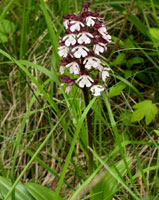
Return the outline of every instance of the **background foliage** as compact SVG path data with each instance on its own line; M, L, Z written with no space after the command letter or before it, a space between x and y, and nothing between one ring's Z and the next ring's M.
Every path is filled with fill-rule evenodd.
M25 0L5 0L0 2L0 199L34 200L65 199L150 199L158 200L159 180L158 176L159 162L159 151L158 146L159 126L158 122L159 80L159 4L158 0L127 0L123 1L115 0L102 0L90 1L92 10L98 11L101 17L104 17L105 23L113 42L108 46L108 50L102 58L105 65L111 67L111 76L107 83L107 89L100 98L92 98L87 108L85 107L82 94L76 87L68 96L61 90L58 78L59 72L59 58L57 54L58 41L64 30L62 15L77 12L81 9L82 1L70 0L45 1ZM88 175L87 163L88 159L88 133L85 121L88 110L92 108L92 118L94 147L92 151L94 156L93 173Z

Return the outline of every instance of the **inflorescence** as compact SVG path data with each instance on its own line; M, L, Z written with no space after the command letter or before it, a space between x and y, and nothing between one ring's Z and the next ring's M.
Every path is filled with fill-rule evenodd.
M101 79L104 83L109 75L109 68L104 67L99 58L100 54L104 53L107 49L107 44L111 42L111 37L108 33L106 28L103 23L103 18L99 17L97 12L91 12L89 9L89 3L84 3L81 11L77 16L74 14L64 15L64 26L66 30L66 35L62 38L60 38L58 52L59 56L63 58L60 62L60 72L62 75L60 78L61 83L67 85L65 92L68 94L70 91L73 84L75 84L81 88L88 87L94 96L100 96L101 92L104 91L104 86L99 84ZM74 75L70 77L71 76L63 75L65 71L68 67L69 73Z

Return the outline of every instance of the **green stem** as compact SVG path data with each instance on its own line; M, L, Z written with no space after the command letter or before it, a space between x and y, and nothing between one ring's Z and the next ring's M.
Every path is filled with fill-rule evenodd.
M87 119L88 135L88 143L91 150L93 147L93 141L92 132L91 119L92 121L91 116L91 109L90 109L87 114ZM89 170L89 174L91 175L93 171L93 155L91 151L89 150L88 154L89 160L89 164L88 168ZM89 96L88 91L86 87L85 86L83 90L84 96L85 106L87 107L89 103Z

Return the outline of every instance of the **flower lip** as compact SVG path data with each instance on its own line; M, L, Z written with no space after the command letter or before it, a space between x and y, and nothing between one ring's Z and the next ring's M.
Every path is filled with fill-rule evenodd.
M64 26L67 30L69 27L69 20L66 19L63 23Z
M85 63L85 68L89 70L93 67L95 69L101 71L103 70L103 66L100 60L101 59L97 59L99 58L92 56L90 56L86 58L85 59L83 62L84 65Z
M60 70L59 70L61 74L64 74L65 68L64 66L60 66Z
M58 46L58 55L62 57L67 57L69 51L68 47L64 46L60 46L59 48Z
M80 31L81 27L84 27L84 25L81 21L77 21L73 20L69 23L72 24L70 26L70 30L71 32Z
M69 34L63 37L63 41L65 41L65 44L66 46L75 45L76 43L75 35L73 34Z
M106 79L108 76L109 78L109 72L107 72L111 69L107 68L104 68L102 72L102 79L104 83Z
M97 43L99 44L95 44L93 47L94 53L98 55L101 53L104 53L102 52L106 51L107 47L106 48L106 44L102 43Z
M90 44L91 43L91 39L89 38L93 38L93 35L91 33L87 32L82 32L77 35L78 39L78 43L81 44L85 43L86 44Z
M79 87L84 88L86 85L86 87L90 87L94 81L93 80L90 76L86 75L81 75L76 81L77 84L78 82Z
M95 22L96 18L97 17L89 16L87 17L86 18L86 25L90 27L90 26L94 26L96 21Z
M89 49L86 47L82 45L79 45L75 47L72 49L72 51L76 59L77 58L86 57L88 55Z
M79 74L80 74L80 70L79 66L77 62L74 61L66 65L66 68L69 68L70 74L76 74L74 75Z
M93 85L90 90L94 96L100 96L102 91L104 91L104 87L103 87L100 85Z

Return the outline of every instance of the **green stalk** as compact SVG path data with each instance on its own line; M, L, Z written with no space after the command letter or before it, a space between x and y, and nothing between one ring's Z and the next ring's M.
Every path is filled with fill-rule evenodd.
M89 146L92 150L93 146L93 142L92 131L91 120L92 122L91 115L91 109L90 109L87 114L86 119L87 117L87 121L88 135L88 142ZM91 175L93 171L93 155L91 151L90 150L89 148L88 156L89 162L88 170L89 168L89 174ZM86 87L85 86L83 90L84 96L85 106L87 107L89 103L89 96L88 91Z

